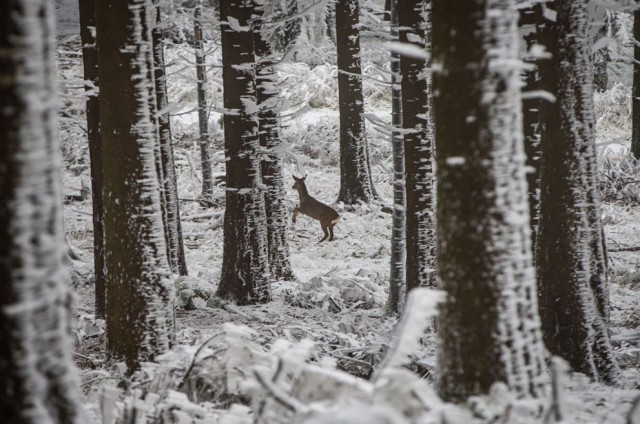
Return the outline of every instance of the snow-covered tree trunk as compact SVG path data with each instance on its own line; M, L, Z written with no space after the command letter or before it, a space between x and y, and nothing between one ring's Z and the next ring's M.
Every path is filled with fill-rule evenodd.
M200 2L194 11L194 41L196 64L198 111L198 115L200 138L199 142L200 148L202 172L202 200L204 205L208 205L212 201L213 193L213 180L212 165L210 155L210 136L208 126L208 107L206 99L206 88L207 82L205 62L204 44L203 40L201 16L202 12L202 4Z
M3 423L85 423L85 419L81 416L80 391L71 355L70 320L70 276L62 261L66 253L62 219L60 176L61 162L57 132L54 53L55 49L54 4L48 0L7 0L0 3L0 148L0 416Z
M433 129L430 116L429 85L427 79L427 63L425 59L417 56L401 55L402 112L403 116L406 199L406 292L418 286L435 287L435 233L434 208ZM421 0L403 0L398 2L399 36L400 42L412 45L425 52L426 46L428 11L424 10L425 1Z
M159 146L153 66L153 47L151 31L155 22L154 8L150 0L130 0L119 2L96 2L97 41L101 95L100 122L102 139L106 293L107 348L110 355L124 358L130 372L139 367L140 362L152 359L169 348L174 338L174 290L167 256L161 207L161 192L158 162Z
M159 6L156 4L156 24L152 31L154 68L155 94L157 102L160 152L163 179L161 183L161 188L164 192L163 218L165 229L165 236L167 243L167 254L172 272L181 275L188 275L181 226L177 182L174 160L168 103L168 97L165 72L165 65L163 47L163 33Z
M401 80L400 57L398 53L392 51L390 66L391 70L392 96L392 105L391 120L392 126L391 139L393 155L393 182L394 204L392 219L391 250L390 259L390 283L389 294L385 310L387 314L401 313L406 288L405 283L406 239L405 230L406 220L405 216L406 200L405 196L404 153L404 139L400 130L402 126L402 102L400 82ZM392 41L397 41L399 37L397 8L399 0L388 0L387 5L388 9L387 18L390 24L390 33Z
M340 187L338 199L346 204L354 204L359 201L370 202L377 197L371 174L368 144L365 131L360 44L359 17L359 0L336 0L335 5L337 48L340 131Z
M632 130L631 153L636 159L640 160L640 42L640 7L634 11L633 16L634 21L633 26L633 36L635 41L633 49L634 53L632 96Z
M294 276L289 259L290 253L287 230L289 222L289 213L287 208L283 172L283 159L281 155L264 155L261 164L262 178L265 188L265 207L267 223L268 259L271 276L275 279L292 280ZM275 70L275 62L269 45L262 33L262 19L264 12L261 6L256 4L255 24L253 29L254 33L254 47L256 58L256 95L259 110L258 114L259 124L259 139L261 148L266 151L273 150L281 144L278 123L277 109L278 105L277 76Z
M95 43L95 0L79 0L79 12L84 72L85 89L89 96L86 103L87 130L91 168L91 181L93 216L93 225L94 241L93 245L94 261L95 313L97 318L105 318L105 286L104 263L104 239L102 193L102 173L101 140L99 129L100 109L98 87L98 72L97 51Z
M541 317L546 347L554 354L566 359L574 370L588 375L597 380L612 383L618 379L619 370L609 341L608 316L607 269L602 226L600 218L600 204L597 181L593 95L593 74L589 25L589 5L587 0L567 0L556 4L557 22L547 22L544 39L547 49L554 54L547 72L542 74L542 88L556 95L556 103L545 105L543 111L540 218L537 251L538 285Z
M221 279L216 295L243 304L268 302L271 298L268 266L267 235L264 195L261 185L258 127L254 66L254 41L251 21L254 10L253 0L220 0L223 71L224 106L225 110L224 123L226 161L226 206L224 218L224 247Z
M517 18L514 0L477 0L462 2L433 0L433 70L437 168L438 277L447 297L441 308L438 324L438 391L445 400L462 401L472 395L487 393L495 382L504 382L518 396L538 398L546 392L544 352L537 308L534 271L532 260L522 124L518 51Z

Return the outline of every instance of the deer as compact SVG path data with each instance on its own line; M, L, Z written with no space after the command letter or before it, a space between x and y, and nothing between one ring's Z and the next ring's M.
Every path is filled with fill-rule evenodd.
M319 221L325 236L317 243L320 243L329 238L329 242L334 240L333 228L340 220L340 216L334 209L309 195L307 188L305 184L306 175L300 178L293 176L294 182L292 188L298 191L299 197L299 206L294 208L292 216L292 222L295 223L298 214L301 213Z

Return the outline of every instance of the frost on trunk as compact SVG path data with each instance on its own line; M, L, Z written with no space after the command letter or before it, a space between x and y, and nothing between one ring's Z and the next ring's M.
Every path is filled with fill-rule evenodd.
M244 304L268 302L271 297L270 293L264 196L261 186L258 127L254 67L254 43L251 21L253 10L253 0L220 0L223 71L224 106L225 110L224 127L226 161L226 206L224 218L224 247L221 280L217 290L218 296Z
M461 3L448 0L433 0L433 37L434 97L437 161L437 204L438 242L437 265L438 277L447 296L439 315L438 377L437 388L445 400L462 401L474 394L486 394L495 382L504 382L519 396L536 398L545 395L544 351L537 308L534 271L532 257L523 146L516 13L513 0L478 0Z
M165 236L167 243L167 254L172 272L183 276L188 274L185 256L179 207L177 183L174 160L168 104L168 98L165 71L165 64L162 40L163 32L159 7L156 5L156 24L153 28L152 33L155 89L155 97L157 102L160 156L163 180L161 182L161 189L164 193L163 218L165 229Z
M153 47L151 31L154 24L154 11L150 0L131 0L119 2L96 2L97 39L101 96L100 118L103 147L103 196L104 210L107 336L107 348L110 355L124 358L130 371L136 370L141 361L151 360L169 348L174 338L173 286L167 257L161 206L158 160L158 137L153 69Z
M339 104L340 126L340 187L338 199L346 204L354 204L359 201L370 202L376 198L377 194L372 181L369 157L369 149L365 131L364 116L364 104L362 86L359 21L359 9L358 0L336 0L335 12L336 20L337 49Z
M391 250L390 259L390 282L389 295L385 309L386 314L393 314L401 312L406 289L405 284L405 263L406 257L405 248L406 244L405 227L406 220L405 215L405 208L406 202L405 198L404 169L404 139L400 130L402 126L402 103L400 83L401 79L400 68L400 57L398 53L392 52L391 57L392 106L391 119L393 128L391 135L391 139L393 154L393 182L394 204L392 219ZM387 15L390 25L391 41L398 41L398 19L397 12L398 0L387 1L388 9Z
M200 146L202 173L202 197L204 205L209 205L213 197L213 179L212 166L210 154L210 136L208 126L208 109L206 99L206 86L207 82L206 75L204 46L201 20L202 6L200 2L194 12L194 38L196 63L197 85L198 115L200 138L199 142Z
M281 155L263 155L261 164L262 178L264 185L265 208L267 221L268 259L271 276L275 279L293 280L294 276L289 259L290 253L287 230L289 221L283 177L283 159ZM262 150L272 151L281 144L280 135L278 129L278 93L274 58L268 43L261 32L263 11L260 6L256 6L256 11L254 31L254 46L256 58L256 96L259 110L258 114L259 124L259 140Z
M0 147L0 415L6 423L82 423L86 421L80 415L80 393L71 354L70 331L70 276L63 263L65 245L62 218L60 176L61 159L59 151L56 116L53 3L48 0L7 0L0 3Z
M79 0L79 12L83 59L85 89L88 96L86 103L87 131L91 169L91 184L93 215L93 226L94 240L93 244L95 287L95 312L97 318L105 318L105 293L103 207L102 202L102 173L101 140L99 129L100 107L98 89L98 69L97 52L95 44L95 0Z
M619 372L609 340L608 317L607 268L602 225L600 219L600 204L597 182L593 100L592 72L589 35L588 0L557 2L557 22L547 22L545 39L548 50L554 54L549 69L542 77L543 89L555 94L557 101L544 107L543 111L540 218L537 251L538 284L541 317L546 346L552 353L566 359L574 370L589 375L596 380L612 383L617 380Z
M540 177L540 119L541 101L539 97L527 96L522 99L524 144L526 157L529 207L532 231L532 240L533 252L535 252L538 220L539 219ZM538 27L542 22L542 5L538 3L519 9L519 27L524 36L526 46L528 50L540 42L538 38ZM542 62L538 57L527 55L525 59L526 68L523 73L525 86L523 90L526 93L532 93L540 90L540 75L538 69L549 61Z
M640 43L634 43L633 81L632 90L632 130L631 153L636 159L640 160ZM633 26L633 38L640 41L640 8L634 11L633 16L634 21Z
M435 234L434 209L433 128L430 113L430 85L427 80L427 65L424 59L402 55L400 60L401 68L402 106L404 137L406 208L406 279L407 293L412 289L420 286L435 287ZM403 0L398 3L399 34L400 42L412 44L424 50L427 36L427 11L423 10L424 0Z

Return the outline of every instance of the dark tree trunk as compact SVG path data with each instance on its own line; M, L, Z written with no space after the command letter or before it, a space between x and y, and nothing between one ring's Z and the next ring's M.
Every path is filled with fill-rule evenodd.
M164 192L165 204L163 208L164 216L165 235L167 242L167 254L172 272L184 276L188 275L181 226L176 174L174 160L168 103L168 97L165 72L165 65L162 40L163 40L163 32L161 25L160 9L156 5L156 26L152 29L154 68L155 92L157 103L161 162L163 174L163 181L161 181L161 188Z
M609 340L606 253L604 247L597 182L591 53L590 48L588 1L568 0L557 4L556 23L545 23L542 41L554 56L542 74L542 88L556 96L556 103L545 103L543 110L540 217L537 250L538 285L541 317L545 343L550 352L566 359L575 371L584 373L597 380L612 383L618 379L619 371Z
M93 225L94 241L93 245L95 286L95 314L97 318L105 318L105 286L104 263L104 241L102 191L102 170L101 141L99 128L100 108L98 89L98 71L97 52L95 42L95 0L79 0L79 12L84 71L85 91L90 93L86 103L87 129L91 170L91 181L93 216Z
M0 147L0 417L4 423L85 423L87 418L82 416L81 394L71 351L71 305L70 276L63 262L66 252L62 218L60 160L57 130L56 107L54 4L48 0L34 1L12 0L0 2Z
M402 111L403 115L406 198L406 293L418 286L435 287L435 244L433 158L433 131L430 113L429 88L426 61L417 57L401 56L400 62L402 78ZM413 44L425 50L427 22L425 18L427 12L423 10L424 0L403 0L398 2L399 36L401 42Z
M631 153L635 159L640 160L640 8L633 12L634 20L633 28L634 46L633 82L632 91L632 130ZM636 3L640 4L638 1Z
M210 155L210 136L208 126L208 109L206 99L206 86L207 82L205 62L204 46L202 32L201 19L202 7L200 3L195 9L194 16L194 32L197 80L198 118L199 122L200 142L200 146L202 173L202 202L205 206L210 205L213 197L213 180L212 165Z
M336 0L335 6L337 49L340 126L340 187L338 199L346 204L354 204L360 201L369 202L377 197L371 174L368 143L365 132L360 50L359 19L359 0Z
M283 159L281 155L264 155L261 163L262 179L265 186L265 207L267 223L268 259L271 276L275 279L292 280L294 276L289 260L290 252L288 241L288 211L285 201L286 197L283 174ZM256 60L256 94L259 111L258 115L259 123L259 135L260 145L263 150L273 150L281 143L278 125L277 107L278 103L277 79L274 60L271 50L267 41L261 34L262 19L263 11L260 6L256 6L256 12L254 30L254 37Z
M401 81L400 58L399 54L391 52L391 61L392 103L392 111L391 115L392 127L391 139L393 152L393 179L394 205L392 219L391 249L390 262L390 282L389 295L385 309L386 314L396 314L401 312L406 289L405 283L406 261L405 211L406 205L405 195L404 154L404 139L400 130L402 126L402 102L400 82ZM391 40L399 40L397 6L399 0L387 0L386 5L387 14L390 25Z
M151 360L170 347L174 336L173 285L167 256L161 210L159 152L156 103L153 76L153 47L151 32L155 15L151 3L146 0L130 0L119 2L96 2L96 17L99 76L101 87L100 123L102 136L104 225L105 235L105 269L107 292L106 312L107 322L107 350L112 357L124 358L130 372L136 370L142 361Z
M452 2L448 0L433 0L433 61L438 64L433 76L437 164L438 277L447 296L440 309L438 324L438 391L444 400L463 401L472 395L487 394L495 382L504 382L517 396L540 398L545 395L546 381L544 354L535 294L535 280L530 243L521 110L518 52L517 14L514 0Z
M270 292L264 195L261 188L258 128L254 71L254 43L253 32L243 29L250 28L253 11L253 0L220 0L224 101L224 109L229 112L224 117L225 150L227 159L226 166L226 206L224 220L224 248L221 278L217 291L219 297L233 300L241 304L262 303L271 300ZM233 18L234 25L228 25L229 18Z

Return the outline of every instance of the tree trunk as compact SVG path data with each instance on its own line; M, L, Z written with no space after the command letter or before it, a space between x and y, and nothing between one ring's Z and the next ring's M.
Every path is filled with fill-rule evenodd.
M588 0L568 0L557 4L556 23L546 23L543 41L554 56L542 77L542 88L556 95L556 102L545 104L543 111L540 217L537 251L538 285L542 326L546 345L550 352L566 359L575 371L584 373L597 380L612 383L618 379L619 370L610 345L607 320L608 310L607 275L597 179L594 120L592 56L590 50Z
M262 179L265 186L265 206L267 223L268 257L270 272L273 279L291 280L295 278L289 260L290 253L287 230L289 221L289 215L287 207L283 173L283 159L281 155L264 155L261 163ZM256 59L256 95L258 104L259 134L260 145L263 150L272 150L281 144L278 123L277 109L278 105L277 76L275 70L275 62L269 45L261 32L263 11L261 6L256 6L256 11L254 31L254 39Z
M107 348L110 355L124 359L131 373L136 370L142 361L152 360L170 347L174 337L173 285L167 256L161 211L160 180L157 158L159 142L156 116L157 112L153 76L153 47L151 32L154 22L154 8L149 0L131 0L120 2L96 2L97 39L101 96L100 122L103 145L103 197L104 207L107 338Z
M62 262L66 254L62 217L60 175L61 162L57 130L55 63L54 3L48 0L34 1L12 0L0 2L0 166L0 341L0 415L5 423L84 423L79 385L71 354L70 275Z
M168 109L168 97L165 72L165 65L162 41L163 37L161 23L160 8L156 5L156 24L152 31L154 68L155 94L157 101L160 151L163 180L160 187L164 192L163 218L165 229L165 235L167 243L167 254L172 272L184 276L188 275L182 233L177 185L177 178L175 169L169 113Z
M208 126L208 109L206 99L206 87L207 83L204 48L201 23L201 12L202 6L200 2L194 13L194 33L197 81L198 114L200 138L200 146L202 173L202 200L203 206L210 206L213 198L213 180L212 165L210 155L210 136Z
M406 289L405 282L406 240L405 229L406 221L405 208L406 210L404 163L404 139L400 130L402 126L402 100L400 83L401 79L400 58L399 54L391 52L392 111L391 115L392 127L391 139L393 155L394 178L393 182L394 204L392 219L391 250L390 261L390 282L389 295L385 309L385 314L398 314L402 311ZM397 7L399 0L388 0L385 7L389 9L388 18L390 25L391 40L399 40Z
M224 123L226 161L226 206L224 220L224 248L221 279L216 295L242 304L262 303L271 300L269 277L264 193L260 187L261 183L257 111L254 70L254 45L253 32L249 30L253 12L253 0L220 0L223 71L224 105L225 110Z
M640 7L633 12L634 22L633 26L634 48L633 78L632 95L632 130L631 153L635 159L640 160Z
M427 78L427 68L425 59L401 55L400 65L401 69L402 103L404 138L406 193L406 293L418 286L435 287L435 241L433 164L433 131L430 114L429 89ZM426 51L427 23L425 16L428 11L423 11L424 0L403 0L398 3L398 15L400 31L400 42L412 44Z
M337 48L340 129L340 187L338 199L346 204L354 204L360 201L369 202L377 197L371 174L368 143L366 137L364 119L364 102L363 98L360 51L359 20L359 0L336 0L335 4Z
M95 286L95 314L97 318L105 318L105 286L104 263L104 241L102 191L102 173L101 140L99 128L100 108L98 89L98 72L97 51L95 43L95 0L79 0L79 12L84 71L85 90L89 96L86 102L87 129L91 170L91 181L93 216L93 227L94 239L93 246Z
M494 383L504 381L517 396L538 398L544 396L546 385L544 354L536 301L534 270L532 260L522 133L517 16L514 0L478 0L463 2L433 0L433 46L435 119L437 162L438 277L448 297L441 306L438 324L438 391L445 401L463 401L473 395L488 393Z

